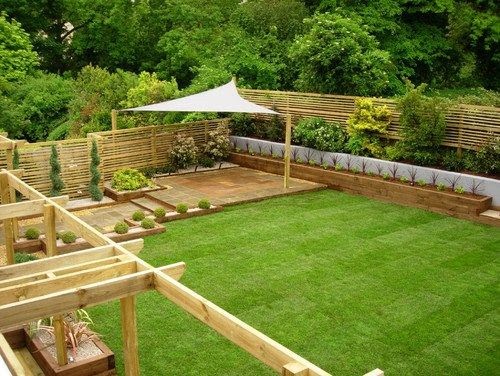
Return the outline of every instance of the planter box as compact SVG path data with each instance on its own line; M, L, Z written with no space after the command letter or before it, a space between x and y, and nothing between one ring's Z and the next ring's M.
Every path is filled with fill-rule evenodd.
M124 202L143 197L147 193L151 192L171 188L167 186L158 185L153 188L148 188L148 187L133 191L118 191L114 189L107 183L105 186L104 194L117 202Z
M349 193L361 195L385 201L424 209L466 219L479 220L479 214L488 209L491 205L492 198L484 196L475 196L468 194L460 194L449 191L438 191L433 188L411 186L410 184L384 180L378 177L372 177L367 175L345 172L299 164L291 163L291 177L327 184L331 188ZM284 164L282 160L236 153L230 153L230 161L242 166L276 174L283 174Z
M122 242L126 241L140 238L151 235L162 233L166 231L165 227L157 224L154 228L150 229L145 229L139 226L130 227L128 232L125 234L118 234L114 232L104 234L115 242ZM129 220L125 222L130 222Z
M19 238L14 244L14 250L15 252L26 253L34 253L40 251L44 251L43 241L43 237L38 238L40 239L31 240L24 238Z
M168 212L165 217L159 218L155 218L156 223L163 223L183 219L200 216L222 211L223 210L223 206L216 206L212 205L210 209L201 209L197 208L189 209L187 213Z
M35 338L32 339L24 328L19 328L8 332L3 333L10 346L14 349L25 347L28 349L35 360L46 376L93 376L116 375L114 354L103 342L98 339L92 339L94 343L103 353L74 363L70 363L63 366L59 366L54 358L45 347L46 347L41 341Z

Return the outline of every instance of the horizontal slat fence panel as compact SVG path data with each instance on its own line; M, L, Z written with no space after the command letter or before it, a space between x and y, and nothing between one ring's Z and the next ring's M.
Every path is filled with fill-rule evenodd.
M134 168L159 167L167 164L175 135L179 133L193 137L197 146L202 150L208 138L208 133L220 124L228 125L228 119L218 119L214 120L194 122L190 123L140 127L136 128L92 133L86 138L26 144L18 148L20 157L20 168L24 169L23 180L42 193L49 194L51 185L50 178L50 162L51 146L56 145L58 151L61 168L61 176L65 186L62 194L67 194L72 198L81 198L89 196L88 189L90 178L90 150L92 139L97 141L101 163L99 167L101 174L101 186L105 180L110 180L113 174L117 169L127 167ZM0 168L7 168L6 162L5 151L0 150Z
M310 93L286 92L245 89L239 89L240 94L248 100L264 106L271 107L282 113L289 113L296 118L319 116L329 121L338 122L345 126L348 118L355 108L355 101L357 97ZM446 118L447 126L445 137L442 144L446 146L470 149L476 148L488 141L492 136L500 137L500 109L495 107L464 105L459 105L448 110ZM389 99L373 98L373 102L377 105L387 105L392 112L391 121L388 131L387 137L393 139L399 139L399 114L396 110L396 101Z

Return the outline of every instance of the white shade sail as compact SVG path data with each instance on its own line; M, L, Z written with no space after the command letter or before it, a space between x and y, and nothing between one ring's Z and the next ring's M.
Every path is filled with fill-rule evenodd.
M262 106L253 103L242 98L239 94L234 81L230 82L222 86L196 94L172 100L149 105L121 110L122 111L142 111L165 112L219 112L242 113L252 113L279 114L279 113Z

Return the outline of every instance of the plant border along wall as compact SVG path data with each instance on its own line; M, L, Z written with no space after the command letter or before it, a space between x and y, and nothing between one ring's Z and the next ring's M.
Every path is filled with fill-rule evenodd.
M366 171L378 175L385 172L391 174L391 170L397 165L397 177L405 176L410 180L410 171L416 172L415 180L424 180L430 185L435 177L436 178L434 183L449 186L454 183L456 187L463 187L466 192L471 192L473 184L477 189L477 194L492 197L492 208L500 208L500 180L479 176L464 174L426 167L359 156L342 153L325 152L305 147L292 145L291 162L300 158L304 163L313 160L315 165L320 165L326 163L331 166L333 160L342 165L343 169L347 169L347 164L350 164L351 169L355 167L359 170L364 162ZM280 143L238 136L230 136L231 143L234 149L240 149L245 152L250 150L257 155L269 156L274 155L283 156L284 144Z

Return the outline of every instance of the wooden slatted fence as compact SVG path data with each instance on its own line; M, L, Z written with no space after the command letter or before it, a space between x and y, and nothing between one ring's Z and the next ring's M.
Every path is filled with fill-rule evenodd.
M27 144L18 148L20 159L20 168L25 169L23 180L34 188L47 195L50 190L50 157L52 144L57 146L61 168L61 176L65 186L62 194L66 194L73 198L89 197L88 188L90 177L90 151L92 139L97 141L101 160L100 169L102 181L109 180L117 169L127 167L133 168L158 167L167 165L173 141L176 133L181 133L193 137L198 147L202 146L206 143L209 132L220 124L228 125L228 119L219 119L215 120L194 122L186 124L176 124L140 127L136 128L92 133L85 138ZM5 151L0 151L0 168L7 168Z
M264 106L271 107L284 114L289 113L296 118L319 116L329 121L338 122L345 126L348 118L355 108L355 99L358 97L309 93L272 91L245 89L239 89L240 94L248 100ZM485 143L492 137L500 137L500 108L470 105L459 105L448 110L446 118L447 126L443 145L458 148L474 149ZM391 123L389 127L387 137L393 139L399 139L399 113L396 109L396 101L391 99L372 98L376 105L386 105L392 112Z

